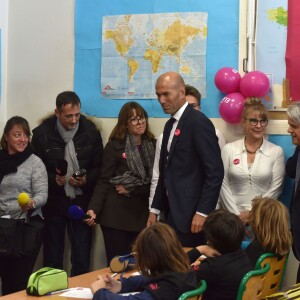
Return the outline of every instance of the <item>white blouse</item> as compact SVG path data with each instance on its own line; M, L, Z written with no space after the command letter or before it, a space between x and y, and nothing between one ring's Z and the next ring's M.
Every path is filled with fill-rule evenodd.
M219 199L219 205L225 209L239 215L242 211L251 210L252 200L257 196L268 197L278 199L282 191L285 171L285 162L283 149L279 146L272 143L264 139L263 143L256 153L254 161L249 169L247 159L247 153L244 144L244 139L242 139L225 145L222 151L222 158L225 172Z

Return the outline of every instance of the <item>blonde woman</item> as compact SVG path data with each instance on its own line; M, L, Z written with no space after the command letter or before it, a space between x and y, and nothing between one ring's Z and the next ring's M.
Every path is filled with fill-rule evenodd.
M250 97L246 100L244 110L242 116L242 121L245 134L244 138L225 145L222 151L222 158L224 165L225 174L220 193L219 203L221 207L239 216L245 225L249 222L249 213L251 209L251 200L256 197L268 197L276 199L280 196L283 188L283 183L285 171L285 162L283 149L279 146L272 143L265 139L266 130L268 123L268 114L266 109L259 98Z

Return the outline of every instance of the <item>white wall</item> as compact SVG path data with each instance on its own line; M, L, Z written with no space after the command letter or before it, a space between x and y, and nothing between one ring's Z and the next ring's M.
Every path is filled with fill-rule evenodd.
M37 126L37 120L49 112L53 112L55 103L55 99L58 93L64 90L73 90L74 58L74 0L28 0L24 1L20 0L9 0L9 31L8 56L7 117L17 114L21 115L29 120L32 127Z
M7 76L7 56L8 34L8 0L0 0L0 19L1 39L1 43L2 47L1 52L1 71L0 69L2 82L0 82L1 86L0 105L0 128L1 130L3 126L6 119L6 109L7 79L6 74Z
M3 79L2 92L2 102L0 106L0 132L2 132L5 121L13 115L21 115L27 119L33 128L38 124L38 120L54 110L56 96L60 91L73 89L74 64L74 0L0 0L0 27L6 29L2 32L4 44L9 47L2 49L3 54L2 61L2 75ZM95 231L95 238L92 256L92 269L96 269L105 265L103 242L99 226ZM227 124L221 119L213 119L214 123L224 134L228 142L237 139L242 132L240 127ZM240 18L241 25L240 36L240 54L239 58L240 64L245 55L246 32L245 28L246 18L246 0L241 0L240 3L242 12ZM105 143L116 121L115 119L94 119L100 128ZM161 133L166 119L150 119L150 124L155 134ZM274 122L274 126L268 126L270 131L279 123L277 130L285 132L287 126L285 121ZM294 274L297 266L293 263L289 265L288 274ZM294 283L294 275L287 283ZM40 266L40 259L36 267Z
M8 14L8 54L7 63L8 67L7 78L6 120L14 115L21 115L27 119L33 128L39 123L39 119L44 117L47 114L54 111L56 95L62 91L73 89L74 64L74 0L25 0L10 0ZM98 225L94 230L94 246L92 252L91 266L93 270L105 266L105 255L101 231ZM66 268L70 270L69 257L69 252L66 250ZM41 266L41 254L35 267L37 268Z

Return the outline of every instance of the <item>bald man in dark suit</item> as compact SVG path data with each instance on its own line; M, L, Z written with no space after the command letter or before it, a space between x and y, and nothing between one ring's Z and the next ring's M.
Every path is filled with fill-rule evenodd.
M156 93L159 101L165 113L169 114L173 117L165 125L159 164L160 174L149 216L148 225L156 221L159 214L163 212L165 221L174 228L183 246L191 247L196 246L204 242L202 227L208 214L215 209L224 174L224 170L217 138L215 133L215 129L211 121L202 113L193 109L185 99L185 84L183 79L177 72L168 72L161 75L156 82Z

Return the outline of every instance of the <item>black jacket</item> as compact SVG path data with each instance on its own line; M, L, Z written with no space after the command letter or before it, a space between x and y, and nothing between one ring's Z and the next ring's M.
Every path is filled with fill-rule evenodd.
M247 255L243 250L239 249L238 251L224 254L214 257L209 257L203 260L199 266L195 266L194 268L196 272L198 280L205 280L207 284L207 288L203 296L202 300L235 300L236 298L240 283L244 275L250 270L254 269ZM191 262L195 261L201 254L197 249L194 249L188 253L189 258Z
M88 209L94 210L97 216L97 220L100 225L120 230L140 232L146 225L149 213L149 203L150 183L135 187L134 191L130 193L130 197L116 193L115 186L108 181L113 177L124 174L129 169L125 155L125 141L113 140L107 143L104 150L100 175L96 184L93 195L89 204ZM156 140L153 140L153 144L155 145Z
M49 186L49 195L47 204L44 208L46 213L51 212L66 214L69 206L74 204L78 205L84 210L86 210L96 182L100 172L101 157L103 149L102 140L100 133L96 127L92 122L82 115L81 116L79 122L79 128L73 140L78 161L80 168L83 168L87 170L86 179L87 177L87 184L82 188L83 192L83 195L77 196L73 202L65 196L64 188L57 185L55 181L57 161L60 159L64 159L65 143L59 133L56 124L57 120L56 116L52 116L42 122L42 124L35 128L33 132L32 144L35 152L42 160L46 166L48 174Z
M300 182L298 182L297 189L295 192L293 186L292 197L290 207L290 216L291 230L293 238L293 251L296 258L300 261L300 216L299 218L300 212ZM286 165L286 172L289 177L294 178L296 177L296 172L298 155L300 150L300 147L296 147L294 154L287 160Z

